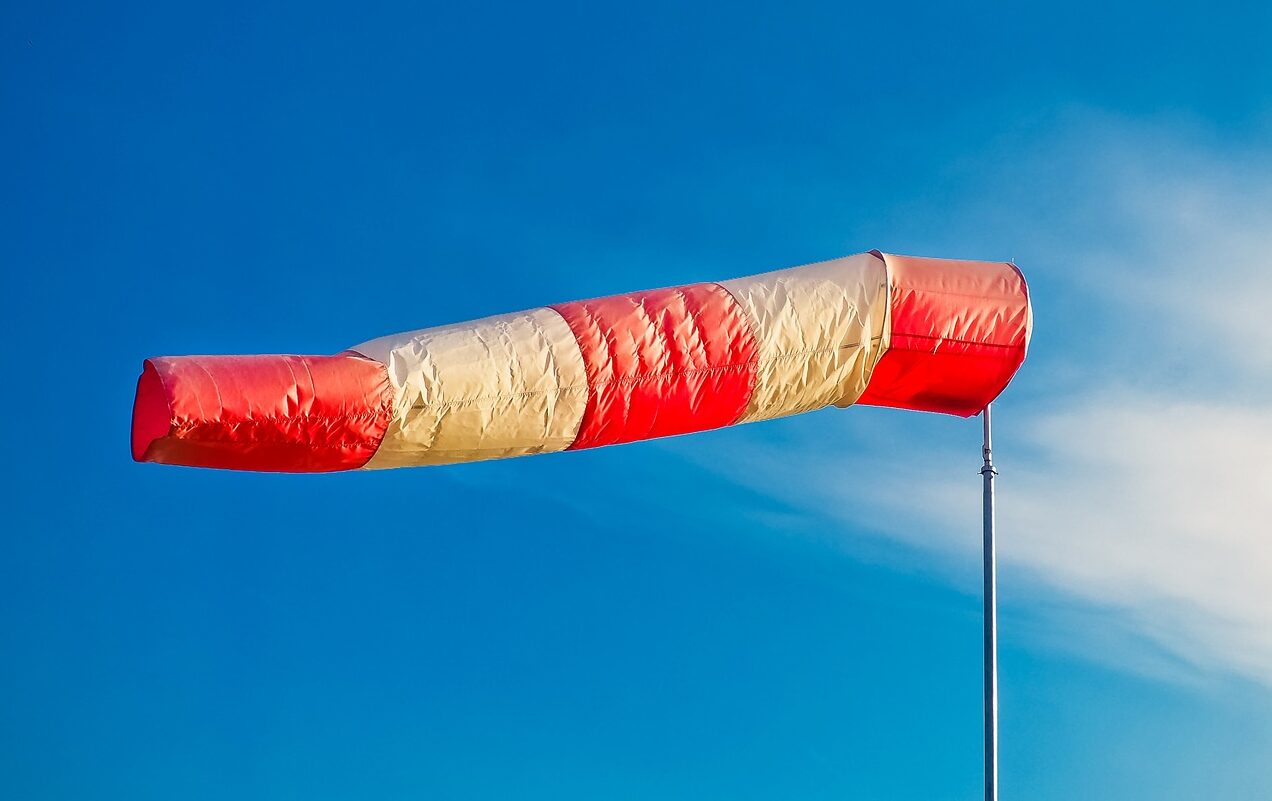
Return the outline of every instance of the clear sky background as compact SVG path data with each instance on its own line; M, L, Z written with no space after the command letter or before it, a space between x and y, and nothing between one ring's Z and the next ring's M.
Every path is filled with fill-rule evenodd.
M251 475L132 464L127 447L131 393L146 355L254 352L329 353L376 335L612 292L743 275L867 250L1018 261L1034 287L1037 324L1030 360L998 406L1001 511L1002 787L1005 800L1272 798L1272 231L1272 6L1072 3L1042 7L841 3L479 6L275 4L152 6L6 2L0 12L0 248L5 448L0 565L0 797L37 799L977 799L980 783L979 421L867 409L827 412L667 441L467 466L319 476Z

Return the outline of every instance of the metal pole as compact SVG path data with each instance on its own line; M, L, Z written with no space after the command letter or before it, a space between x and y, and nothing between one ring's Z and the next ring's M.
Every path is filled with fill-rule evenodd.
M985 801L998 801L997 759L998 755L997 640L995 523L994 498L994 478L997 474L992 461L991 410L988 404L983 412L983 465L980 471L983 479L983 626L984 652L983 656L984 678L983 684Z

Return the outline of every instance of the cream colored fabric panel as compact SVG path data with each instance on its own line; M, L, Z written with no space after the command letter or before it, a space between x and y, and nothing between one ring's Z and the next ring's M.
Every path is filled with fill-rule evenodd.
M358 346L352 350L385 363L395 390L395 412L383 442L366 467L370 469L462 462L563 450L574 441L587 403L587 379L580 349L566 322L553 310L542 308L382 338Z
M749 315L759 347L757 383L746 413L739 422L749 422L804 412L830 405L849 406L862 394L875 364L886 348L889 300L886 268L882 260L869 253L722 282Z

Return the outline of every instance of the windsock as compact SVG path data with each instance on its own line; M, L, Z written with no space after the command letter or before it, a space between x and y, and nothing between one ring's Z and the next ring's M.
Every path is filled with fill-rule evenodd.
M156 357L146 360L137 387L132 424L132 454L137 461L255 471L316 472L444 464L588 448L683 434L856 403L971 417L999 395L1024 360L1032 328L1032 312L1025 280L1014 264L896 256L873 252L716 283L700 283L567 303L382 337L331 356L277 355Z

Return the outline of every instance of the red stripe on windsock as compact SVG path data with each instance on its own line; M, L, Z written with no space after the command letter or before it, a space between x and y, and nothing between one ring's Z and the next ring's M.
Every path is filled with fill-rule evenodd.
M729 293L717 284L704 283L562 304L552 307L566 320L578 342L583 355L589 386L589 400L572 450L713 429L735 423L746 409L755 381L757 347L746 315Z
M1019 270L1011 264L897 256L877 253L886 263L891 286L891 343L872 373L868 386L857 403L968 416L976 415L1000 394L1023 362L1028 342L1031 313L1027 286Z
M132 425L132 451L135 460L179 465L275 472L323 472L361 468L373 456L389 424L394 395L384 365L351 353L334 356L267 355L162 357L146 360L138 385Z

